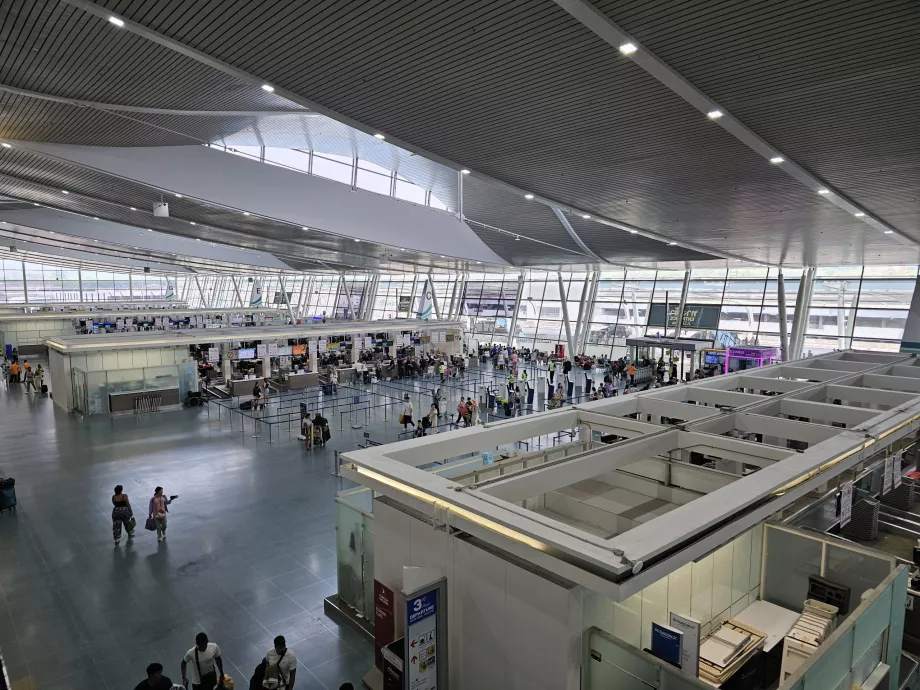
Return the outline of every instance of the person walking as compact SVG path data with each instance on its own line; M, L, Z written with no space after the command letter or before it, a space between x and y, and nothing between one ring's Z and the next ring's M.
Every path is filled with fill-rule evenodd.
M112 515L112 524L114 545L119 546L123 526L127 532L128 539L133 539L135 526L132 509L128 495L124 493L122 484L114 486L114 494L111 499L113 504Z
M252 395L252 410L254 411L258 410L261 402L262 395L262 391L260 385L258 381L256 381L253 388Z
M633 386L635 385L635 381L636 369L635 365L631 362L630 362L627 368L627 373L630 379L630 385Z
M555 366L555 360L550 359L548 363L548 367L549 381L551 387L554 382Z
M30 363L27 359L25 359L22 366L24 373L24 375L30 373L32 369L32 367Z
M9 379L10 383L20 383L20 375L21 367L18 361L14 360L10 366L9 371Z
M165 540L167 523L168 505L179 496L175 495L166 498L162 487L157 486L155 491L149 502L148 511L148 519L153 519L156 525L157 541L159 542Z
M414 426L413 415L413 406L408 394L404 395L404 408L401 420L405 430L410 426Z
M446 365L442 360L439 365L439 369L440 381L443 384L445 381Z
M433 403L430 408L428 416L428 427L432 428L436 427L439 415L439 409L437 405Z
M43 386L44 369L40 363L36 369L34 373L34 381L38 392L42 392Z
M147 678L139 683L134 690L170 690L174 686L170 678L163 676L163 666L159 663L155 662L148 665L146 669Z
M213 690L219 683L222 687L224 673L220 649L216 643L210 643L206 633L202 632L197 634L195 640L196 644L183 657L180 668L183 684L186 688L189 686L188 665L191 664L191 682L193 690Z
M24 380L25 385L27 391L32 390L30 391L35 392L34 375L30 368L25 371Z
M262 682L262 687L268 690L293 690L295 684L297 669L297 659L293 652L287 649L284 636L276 636L273 641L273 646L267 652L264 659L264 672Z

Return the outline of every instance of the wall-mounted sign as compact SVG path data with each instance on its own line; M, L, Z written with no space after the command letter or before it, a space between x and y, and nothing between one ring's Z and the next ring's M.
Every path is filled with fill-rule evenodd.
M278 347L277 343L268 343L268 356L278 356Z
M841 487L840 510L840 516L839 525L841 528L850 522L852 514L853 496L853 481L847 481Z
M886 494L893 488L893 478L894 456L890 455L884 461L882 494Z
M375 649L375 665L382 670L383 666L382 652L384 647L394 641L395 635L395 602L394 591L375 579L374 584L374 604L375 610L374 627Z
M267 356L267 348L266 344L261 343L257 345L256 350L257 355L259 358L263 358Z
M220 351L218 347L210 347L208 351L208 358L209 362L214 363L218 362L220 358Z
M373 347L373 341L372 337L368 336L364 336L364 348L369 349Z
M318 348L317 341L314 340L310 340L308 344L309 344L309 351L312 355L316 353Z
M328 343L327 339L319 339L318 342L318 351L321 352L325 352L328 348Z

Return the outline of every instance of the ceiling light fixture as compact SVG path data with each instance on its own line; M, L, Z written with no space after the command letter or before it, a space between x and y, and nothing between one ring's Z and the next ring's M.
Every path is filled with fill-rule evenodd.
M590 219L591 216L588 214L582 214L581 218L582 217L584 219Z
M384 139L385 141L385 135L384 135L381 133L375 133L373 136L379 140L383 141Z
M99 217L93 217L93 219L98 221L99 219Z
M355 242L359 242L362 240L355 238L354 240Z
M784 162L784 158L777 156L773 156L775 157L770 158L770 163L775 164L779 164Z
M200 242L202 241L201 238L196 238L196 241Z
M65 190L61 190L63 194L68 195L69 193L69 191Z
M478 261L475 263L479 264L483 263L480 261Z
M624 43L619 47L619 51L624 55L628 56L634 54L638 49L634 44L630 43Z
M130 207L130 210L135 211L137 210L136 207Z
M863 212L858 212L854 213L854 215L855 217L860 218L865 217L866 214Z
M195 225L197 224L193 221L189 223L194 226Z
M528 194L525 194L525 199L530 200L534 199L534 195L530 193L526 193Z
M124 28L125 22L121 19L114 16L110 16L108 20L110 23L120 28Z
M674 246L678 243L673 241L668 243L669 245L670 246Z
M519 235L516 235L515 237L515 241L520 241L520 239L521 239Z
M149 232L153 232L153 230L149 228L146 230Z
M471 171L469 169L465 169L465 168L460 170L461 174L466 175L470 174Z
M822 195L826 195L830 194L830 191L827 189L820 189L819 191L818 189L818 194Z
M890 234L894 234L894 231L892 230L885 230L883 234L890 235Z
M722 111L716 109L708 112L707 117L712 120L720 119L723 115Z
M269 93L273 93L275 89L274 88L273 86L266 84L261 85L262 90L263 90Z
M175 196L177 198L183 198L183 195L176 193Z
M40 206L40 204L33 202L33 206Z
M11 148L11 146L9 143L3 142L2 145L5 148Z
M302 226L302 230L308 230L310 229L306 226Z
M631 234L638 234L638 230L631 229L631 230L627 231Z
M248 212L244 211L243 214L245 216L249 216L251 215L250 212Z

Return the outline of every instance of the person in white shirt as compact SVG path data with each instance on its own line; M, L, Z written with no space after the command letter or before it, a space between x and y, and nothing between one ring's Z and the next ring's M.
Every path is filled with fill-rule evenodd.
M196 646L190 649L185 655L181 663L181 675L184 685L188 688L190 675L193 690L212 690L219 682L222 686L224 674L220 650L217 644L209 643L207 634L201 632L196 637ZM187 674L187 668L191 664L191 674Z
M404 426L404 430L410 426L414 426L413 415L413 405L408 395L404 395L404 409L402 417L402 422Z
M297 660L293 652L286 648L286 642L284 636L276 636L273 642L273 647L269 649L265 657L265 672L263 678L262 687L271 690L278 690L282 688L286 690L293 690L296 677Z

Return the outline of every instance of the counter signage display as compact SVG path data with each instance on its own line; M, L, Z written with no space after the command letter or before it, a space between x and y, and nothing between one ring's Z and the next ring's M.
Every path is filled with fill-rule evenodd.
M318 351L318 345L317 341L313 340L309 340L309 350L312 355Z
M255 349L249 348L245 349L239 349L238 352L237 359L242 360L253 359L256 355Z
M885 460L884 467L883 480L882 495L886 494L891 491L893 483L893 478L894 456L890 455Z
M373 347L373 341L372 337L368 336L364 336L364 348L369 349Z
M293 350L292 346L277 346L277 356L289 356L293 354ZM301 348L304 346L300 346Z
M209 362L214 363L218 362L220 357L220 351L218 347L210 347L208 351L208 358Z
M259 343L256 348L256 353L259 358L263 358L267 356L267 346L263 343Z
M318 351L323 352L325 352L328 348L328 343L327 339L319 339L318 342Z
M278 345L275 343L269 343L268 346L268 356L278 356Z
M850 522L852 514L853 494L853 481L847 481L841 487L840 510L840 515L839 526L842 528Z
M693 619L671 612L669 620L669 626L682 634L681 642L680 663L681 672L685 675L696 678L699 674L700 623Z
M406 601L406 655L408 664L408 690L438 690L438 639L437 635L439 603L438 599L439 589L435 589L419 595L408 597Z

